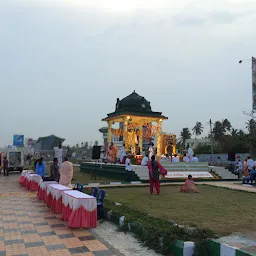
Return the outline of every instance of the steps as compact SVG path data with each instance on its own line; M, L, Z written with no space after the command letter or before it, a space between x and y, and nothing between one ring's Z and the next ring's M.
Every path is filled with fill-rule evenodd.
M221 177L222 179L227 180L239 180L237 176L238 175L236 175L232 173L228 170L223 167L210 166L209 168Z

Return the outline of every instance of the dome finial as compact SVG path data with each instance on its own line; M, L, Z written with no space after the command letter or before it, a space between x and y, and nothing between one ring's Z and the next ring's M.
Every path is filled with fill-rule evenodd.
M134 89L133 93L136 93Z

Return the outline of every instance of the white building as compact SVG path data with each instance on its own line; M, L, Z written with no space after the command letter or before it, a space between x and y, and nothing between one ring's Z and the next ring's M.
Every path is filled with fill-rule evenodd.
M201 146L207 146L211 145L211 140L209 138L201 139L203 138L199 139L195 138L196 139L187 139L185 142L186 147L189 143L189 146L193 149L194 149L200 145Z

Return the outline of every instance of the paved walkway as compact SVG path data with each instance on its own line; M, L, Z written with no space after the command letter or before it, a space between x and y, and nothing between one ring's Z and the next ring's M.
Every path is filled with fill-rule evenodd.
M81 230L71 229L66 226L66 222L60 220L58 215L51 212L46 206L44 202L37 200L35 193L30 193L19 186L18 181L19 175L11 173L9 177L0 176L0 256L15 256L36 256L59 256L73 255L94 256L110 256L117 255L114 249L110 250L107 246L94 236L90 230Z

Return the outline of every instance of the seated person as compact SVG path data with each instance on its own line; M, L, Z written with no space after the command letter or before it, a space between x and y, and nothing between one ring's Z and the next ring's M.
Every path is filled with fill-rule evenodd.
M196 189L193 179L192 181L192 175L188 175L188 179L186 180L184 185L180 188L180 192L191 193L199 193L199 191L200 190Z
M192 158L191 162L199 162L199 161L195 154L194 154Z
M174 157L172 158L172 162L179 162L179 158L178 158L177 154L174 154Z
M190 160L188 156L186 155L184 155L183 160L183 162L189 162Z
M169 159L169 155L168 154L163 157L162 158L160 161L161 163L170 162Z
M148 154L146 154L143 158L141 162L142 167L143 166L147 166L148 164L149 159L148 158Z

